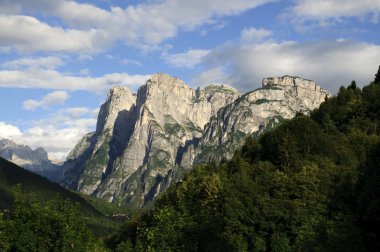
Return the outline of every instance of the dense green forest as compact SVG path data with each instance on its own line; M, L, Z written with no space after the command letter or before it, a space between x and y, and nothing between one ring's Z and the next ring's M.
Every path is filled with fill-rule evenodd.
M68 190L40 176L23 169L10 162L0 158L0 251L102 251L102 238L112 232L122 222L121 218L113 218L112 216L126 211L112 204Z
M309 116L299 114L294 119L282 122L278 127L269 130L260 136L249 138L241 149L237 151L231 160L214 163L198 165L179 182L173 185L158 198L151 209L135 216L101 241L94 236L76 207L71 203L54 198L43 204L33 197L25 197L21 187L13 187L13 204L8 211L0 215L0 251L193 251L380 251L380 68L372 84L359 89L354 81L347 87L341 87L337 95L328 99Z
M180 182L172 186L156 202L152 210L134 218L107 240L108 247L117 251L380 251L380 112L380 71L376 76L375 81L361 90L354 81L347 88L341 87L337 96L328 99L309 116L299 115L256 139L249 138L243 148L235 153L233 159L219 164L206 164L197 166Z

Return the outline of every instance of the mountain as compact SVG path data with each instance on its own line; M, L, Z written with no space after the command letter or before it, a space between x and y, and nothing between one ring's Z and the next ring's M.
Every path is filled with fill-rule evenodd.
M327 91L317 86L315 82L296 77L288 76L264 79L262 88L242 95L236 90L226 85L217 86L213 85L195 89L190 88L180 79L164 74L156 74L144 85L140 87L136 95L132 94L126 87L115 87L110 90L107 101L101 106L96 131L86 135L71 152L63 166L63 171L61 183L65 186L81 192L105 199L110 202L131 207L140 207L150 202L161 192L166 190L172 181L179 180L195 163L213 160L220 160L224 157L230 157L235 150L242 145L247 136L273 126L281 120L291 118L298 112L307 113L316 108L330 95Z
M359 89L354 81L347 87L341 87L337 95L328 99L309 115L297 114L294 118L285 121L273 129L264 132L258 138L248 137L243 147L236 151L231 159L221 162L196 165L179 183L174 183L155 201L154 206L148 213L142 213L114 234L109 240L109 247L114 248L128 244L129 251L306 251L380 251L380 129L380 79L376 77L374 83Z
M325 99L331 95L328 91L321 88L313 81L291 76L282 76L284 77L264 78L262 82L262 88L247 93L240 97L232 103L220 109L216 115L212 117L205 127L202 137L189 146L182 157L181 166L191 168L194 163L201 163L213 161L221 161L222 158L230 159L235 151L243 145L247 137L254 133L258 134L284 120L292 118L298 113L307 114L318 107Z
M34 150L30 147L26 145L20 145L10 140L6 139L0 139L0 157L8 160L30 171L38 174L48 178L53 181L57 175L59 171L59 166L52 163L48 158L48 154L44 149L40 147Z

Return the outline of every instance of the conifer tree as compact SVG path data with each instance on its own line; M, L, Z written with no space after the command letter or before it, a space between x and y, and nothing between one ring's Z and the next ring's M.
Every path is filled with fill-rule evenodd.
M380 86L380 65L379 68L375 76L374 84L375 82L375 84L379 84Z

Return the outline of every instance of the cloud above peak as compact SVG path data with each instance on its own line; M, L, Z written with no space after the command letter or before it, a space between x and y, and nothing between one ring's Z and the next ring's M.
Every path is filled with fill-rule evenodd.
M202 62L204 69L193 78L192 83L211 83L220 77L227 81L236 88L242 91L249 91L260 87L262 78L272 76L293 75L315 80L322 86L332 92L336 92L341 85L348 85L352 80L356 80L360 87L369 83L379 64L380 54L380 45L363 42L358 42L347 40L330 40L303 42L291 41L277 41L269 36L266 40L247 40L245 35L251 31L254 33L259 30L250 28L242 30L242 35L240 41L234 42L229 42L213 49L205 56Z
M165 53L161 55L165 60L168 63L172 66L177 68L180 67L184 67L191 68L199 64L202 60L210 51L211 50L197 49L191 49L186 52L182 53L172 54Z
M32 2L25 0L11 1L5 0L0 6L0 50L15 50L23 52L44 51L75 52L96 52L110 46L117 41L122 41L127 45L143 49L154 48L168 39L176 36L180 30L186 31L210 24L214 24L220 21L222 17L236 15L273 0L237 0L233 1L225 0L216 1L208 0L183 1L179 0L168 0L156 1L134 5L130 5L125 8L117 7L111 7L109 11L93 5L64 0L50 1L37 0ZM54 26L42 21L28 15L32 13L38 13L48 17L58 18L64 23L59 26Z

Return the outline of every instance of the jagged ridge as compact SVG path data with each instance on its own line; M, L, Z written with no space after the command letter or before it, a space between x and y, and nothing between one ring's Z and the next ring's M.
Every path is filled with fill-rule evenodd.
M69 155L63 167L64 172L62 182L66 186L79 191L107 199L108 201L132 207L140 207L149 202L168 187L173 180L180 179L185 171L191 168L194 162L202 162L212 160L218 160L222 157L230 157L234 150L244 142L245 137L270 124L274 124L280 119L293 117L296 112L307 113L318 106L329 93L310 81L288 76L263 80L263 88L246 94L242 96L234 89L225 85L193 89L189 87L180 79L164 74L156 74L133 95L127 88L117 87L112 88L105 103L101 106L96 131L85 136Z
M55 179L59 172L58 166L52 163L48 158L48 154L43 148L39 147L34 150L30 147L26 145L21 145L7 139L0 139L0 157L12 162L30 171L38 174L53 180Z

